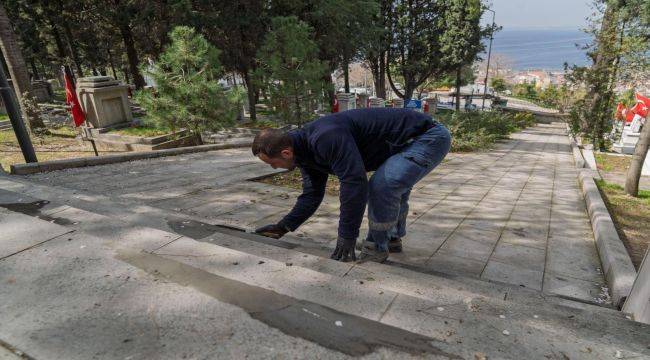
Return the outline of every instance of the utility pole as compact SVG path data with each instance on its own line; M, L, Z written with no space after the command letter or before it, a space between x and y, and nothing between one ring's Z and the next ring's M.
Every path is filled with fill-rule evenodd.
M485 101L487 94L488 78L490 62L491 55L491 51L493 39L493 31L491 31L490 34L490 38L487 63L486 70L486 72L484 82L484 90L482 104L482 108L480 109L484 110L485 106ZM492 12L492 26L491 24L492 29L494 29L495 23L495 13L494 11L490 9L486 9L486 11L488 11Z
M28 163L37 162L37 158L27 130L23 121L22 116L14 97L13 92L7 81L2 65L0 63L0 95L4 103L14 131L26 162Z

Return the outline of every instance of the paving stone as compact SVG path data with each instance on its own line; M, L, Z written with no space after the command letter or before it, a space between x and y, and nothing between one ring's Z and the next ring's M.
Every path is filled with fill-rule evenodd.
M0 259L1 259L39 244L62 235L70 232L71 230L63 226L47 221L30 216L17 213L0 208L0 240Z
M115 258L114 253L102 240L85 234L73 234L50 241L41 246L0 261L0 296L3 300L0 306L0 338L37 359L66 359L75 360L99 358L113 359L144 358L148 359L215 358L270 358L282 355L297 359L307 353L319 358L341 358L340 354L299 338L287 335L254 319L240 308L217 300L190 287L157 278ZM382 356L394 357L399 355L393 353Z
M568 298L572 298L584 300L594 303L606 303L608 298L605 281L594 282L578 279L562 274L558 274L549 271L545 273L544 278L543 291L545 292L563 296Z
M510 244L501 242L496 246L490 260L495 260L507 264L519 267L524 269L533 270L542 273L544 272L546 256L546 251L537 248Z
M475 277L479 277L485 265L485 261L481 261L469 258L464 258L442 251L438 251L425 264L426 268L444 273Z
M215 216L218 220L231 225L241 227L247 227L254 223L276 214L284 212L285 209L275 206L258 203L254 203L249 205L243 206L222 214Z
M534 270L527 266L518 266L516 265L503 263L495 260L489 260L480 278L496 281L518 285L537 290L541 290L544 273L543 271Z
M182 238L154 252L163 257L173 259L204 270L214 274L279 292L283 294L297 298L315 302L345 312L372 319L378 320L395 296L392 292L386 291L380 294L376 289L362 286L351 282L342 281L338 278L319 272L297 266L289 266L283 263L203 242L199 242L186 238ZM285 280L291 278L291 283Z

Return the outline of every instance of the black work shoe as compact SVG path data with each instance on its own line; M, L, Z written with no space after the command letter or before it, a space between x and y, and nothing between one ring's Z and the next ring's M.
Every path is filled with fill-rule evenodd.
M401 238L393 238L388 242L388 247L389 253L401 253L402 251L402 242ZM374 247L374 242L368 241L369 240L365 240L362 242L357 242L356 247L355 245L356 250L361 251L363 250L363 248L366 244L366 243Z
M369 261L377 262L382 263L387 259L389 255L389 251L381 251L376 249L373 242L364 241L359 258L358 263L363 263Z
M388 249L390 253L401 253L402 251L402 242L401 238L391 238L388 244Z

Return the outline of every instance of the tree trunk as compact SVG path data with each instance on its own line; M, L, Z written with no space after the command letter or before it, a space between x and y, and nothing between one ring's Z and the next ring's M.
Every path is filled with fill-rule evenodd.
M107 48L108 57L109 63L109 65L113 74L114 79L116 80L118 79L115 67L113 60L112 53L110 52L110 48Z
M31 84L27 68L15 35L12 28L11 23L4 8L0 3L0 46L9 70L16 96L20 105L23 118L27 120L32 129L44 128L45 126L39 117L31 117L25 109L23 96L31 97Z
M375 93L378 98L385 99L386 95L386 64L385 53L383 53L378 57L369 61L373 77L373 81L375 89Z
M142 89L145 85L144 79L140 72L138 68L139 62L137 52L135 48L132 32L128 24L120 24L120 32L122 36L124 43L126 49L130 72L133 76L134 82L136 89Z
M247 87L247 93L249 104L249 108L250 118L252 122L256 122L256 94L257 90L252 80L248 71L245 71L243 74L246 87Z
M40 80L41 77L37 68L35 60L33 58L28 62L30 62L30 66L31 66L34 80Z
M459 66L456 72L456 98L456 102L455 107L457 112L458 111L460 110L460 98L461 98L460 94L461 74L462 66Z
M343 67L344 79L344 92L346 93L350 93L349 74L349 64L346 57L346 59L344 59L342 66Z
M386 70L386 74L390 85L395 94L401 98L405 98L405 94L399 92L399 91L393 81L392 78L390 71L391 70L387 68ZM387 100L386 98L383 99Z
M627 174L625 186L625 192L630 195L636 197L638 196L639 187L639 183L643 167L650 143L650 117L646 117L645 123L642 130L638 141L636 145L634 154L629 168Z
M604 13L600 30L597 37L597 42L598 46L594 63L591 71L593 71L593 79L589 87L590 92L587 98L592 98L587 116L591 121L591 128L592 142L595 150L603 148L603 137L605 130L605 125L609 117L611 105L613 105L613 93L611 83L614 62L616 61L616 43L618 32L618 18L619 6L615 1L608 2Z
M328 73L324 75L322 79L325 85L326 89L326 94L330 107L333 106L335 97L335 90L333 89L333 85L330 73L328 71Z
M125 80L125 83L128 84L129 84L130 80L127 68L124 68L122 69Z
M80 57L77 49L74 45L74 39L70 28L68 23L64 21L64 29L69 50L73 60L77 73L78 77L84 77L83 70L82 70Z

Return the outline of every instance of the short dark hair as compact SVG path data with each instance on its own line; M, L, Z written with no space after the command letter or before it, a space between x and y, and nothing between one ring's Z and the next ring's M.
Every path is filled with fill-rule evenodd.
M271 158L277 157L281 152L283 150L292 147L292 139L286 132L276 129L269 128L263 130L255 136L252 146L252 152L255 157L262 153Z

